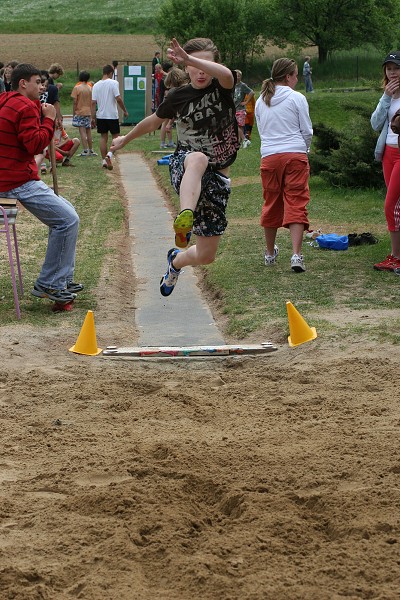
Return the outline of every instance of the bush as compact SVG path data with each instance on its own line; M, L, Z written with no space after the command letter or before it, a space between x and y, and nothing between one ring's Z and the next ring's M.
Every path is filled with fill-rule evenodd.
M316 124L314 128L315 140L315 151L310 157L311 174L318 174L331 185L339 187L358 188L381 188L383 184L383 177L381 163L377 163L374 159L374 150L377 139L377 135L370 126L370 112L364 107L349 104L345 109L357 112L350 120L346 130L338 131L321 123Z

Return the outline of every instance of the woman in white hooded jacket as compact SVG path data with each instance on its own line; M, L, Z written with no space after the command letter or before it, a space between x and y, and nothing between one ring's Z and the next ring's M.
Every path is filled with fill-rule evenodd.
M394 51L387 55L383 62L383 84L384 92L376 108L371 117L371 124L374 130L381 132L378 139L375 150L375 159L382 162L384 178L387 189L385 201L385 215L391 243L391 253L382 261L374 265L374 269L381 271L390 271L400 274L400 154L398 134L393 131L391 125L391 120L400 108L400 51Z
M290 230L293 252L291 259L291 269L295 272L305 272L304 258L301 251L304 229L309 229L308 215L306 207L310 198L308 182L309 178L309 169L308 154L313 133L306 97L294 90L298 80L298 68L294 60L282 57L273 63L271 77L263 82L261 94L256 103L255 114L261 141L261 173L264 202L261 217L261 223L265 232L266 247L264 260L266 266L272 266L276 264L278 249L275 243L278 227L285 227Z

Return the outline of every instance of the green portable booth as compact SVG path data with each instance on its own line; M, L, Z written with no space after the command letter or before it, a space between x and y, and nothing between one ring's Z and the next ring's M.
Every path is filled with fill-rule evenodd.
M128 117L123 117L121 121L122 125L132 125L136 124L146 116L151 115L151 86L152 82L151 75L151 67L140 65L123 65L122 76L118 72L118 77L124 103L128 113Z

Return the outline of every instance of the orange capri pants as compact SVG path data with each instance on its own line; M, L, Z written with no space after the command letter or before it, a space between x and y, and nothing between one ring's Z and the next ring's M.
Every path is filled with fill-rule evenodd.
M307 155L303 153L280 153L261 158L261 175L264 201L260 222L261 226L274 228L287 227L293 223L303 223L305 230L309 228L307 207L310 197L308 182L310 169Z

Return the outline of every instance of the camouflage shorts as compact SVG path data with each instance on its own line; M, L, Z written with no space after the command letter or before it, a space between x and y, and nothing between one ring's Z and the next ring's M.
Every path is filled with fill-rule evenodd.
M231 190L230 187L230 179L208 167L202 178L201 193L194 214L194 220L193 233L200 236L210 237L223 234L227 226L226 211L227 204ZM169 165L171 182L174 189L179 196L182 178L184 174L184 161L189 152L183 151L178 151L171 156Z

